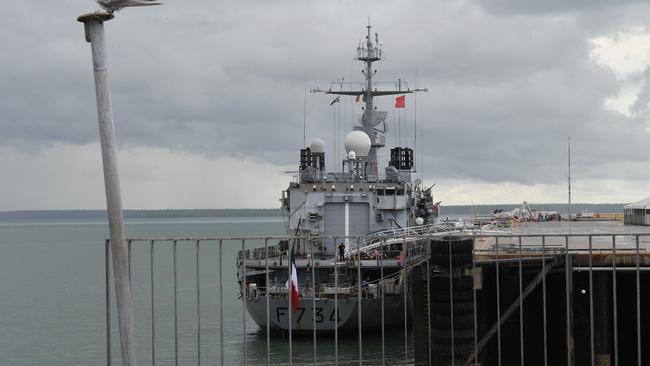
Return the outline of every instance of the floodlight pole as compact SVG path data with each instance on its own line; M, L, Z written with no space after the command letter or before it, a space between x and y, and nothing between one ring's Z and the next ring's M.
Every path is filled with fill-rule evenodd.
M136 366L134 331L134 324L132 294L129 278L128 261L128 249L126 244L118 170L117 155L110 89L108 74L105 39L103 23L114 18L112 14L98 12L79 16L78 21L84 23L86 41L91 43L100 137L110 236L110 245L112 257L114 282L117 304L118 321L120 333L122 364L126 366Z

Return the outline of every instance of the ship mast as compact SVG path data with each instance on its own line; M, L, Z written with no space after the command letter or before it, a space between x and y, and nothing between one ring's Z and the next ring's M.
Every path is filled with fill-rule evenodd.
M365 97L365 118L362 118L362 124L366 133L370 137L371 143L371 148L368 154L368 160L370 167L371 174L376 175L378 170L377 163L377 149L383 146L377 144L377 139L374 131L373 116L372 73L372 63L381 59L381 49L378 41L378 37L377 33L375 34L376 48L373 44L371 37L371 26L369 22L367 28L366 43L366 47L359 47L357 50L357 59L366 63L365 76L366 80Z
M376 129L375 126L384 121L386 117L379 117L379 114L375 112L374 101L374 97L381 96L403 94L408 94L420 91L429 91L425 88L421 89L408 89L402 90L403 80L399 81L397 90L379 90L373 87L373 63L382 59L382 43L379 42L377 33L374 34L374 43L372 36L370 21L367 27L367 33L365 42L360 43L357 49L356 59L365 63L365 69L362 71L365 77L365 86L360 90L324 90L316 89L311 92L322 92L326 94L343 95L354 96L358 97L363 96L365 105L364 112L360 125L353 129L363 131L369 136L371 143L371 147L366 160L368 164L366 171L368 175L378 176L378 171L377 150L385 146L385 139L383 135L385 131Z

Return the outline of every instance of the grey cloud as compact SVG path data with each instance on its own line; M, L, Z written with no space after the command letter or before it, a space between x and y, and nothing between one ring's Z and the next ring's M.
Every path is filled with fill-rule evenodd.
M533 0L475 0L475 3L488 10L503 13L522 13L535 15L549 13L587 12L606 10L631 4L644 4L645 2L641 0L620 0L616 1L604 0L574 0L570 1L562 0L547 0L543 1Z
M599 0L589 10L583 1L526 2L498 0L467 2L373 2L373 22L385 46L386 60L377 65L379 80L392 81L394 76L407 78L413 87L416 66L420 83L431 91L418 97L420 124L424 123L420 144L424 147L426 170L441 178L470 178L487 181L556 182L565 179L566 136L574 136L577 174L604 178L649 179L648 173L629 170L648 159L646 122L602 109L604 99L616 95L621 85L610 70L590 61L588 38L635 25L650 14L648 5L632 4L614 9ZM309 87L326 87L331 79L361 80L360 68L352 60L355 44L364 34L368 2L273 2L257 1L223 4L212 0L190 2L169 1L157 9L127 9L106 25L118 140L125 146L147 146L196 152L211 156L225 155L257 159L283 166L295 164L302 137L304 74L308 73ZM58 142L81 144L97 140L97 132L89 46L83 40L82 26L74 19L83 10L96 10L90 1L63 0L45 20L30 17L36 6L26 2L7 4L0 16L5 31L0 32L0 53L0 146L45 146ZM328 96L308 95L308 137L322 137L331 143L333 115ZM359 116L359 104L345 112L348 128L352 111ZM389 97L378 104L390 110L392 101ZM406 131L414 129L411 120L402 122Z
M629 108L632 115L639 121L648 123L649 128L650 126L650 105L650 66L645 69L643 76L641 89L634 103Z

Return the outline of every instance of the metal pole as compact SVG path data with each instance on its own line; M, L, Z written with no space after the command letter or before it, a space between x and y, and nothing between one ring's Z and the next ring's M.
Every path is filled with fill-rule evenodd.
M201 366L201 317L200 284L200 240L197 240L196 243L196 295L197 327L197 365Z
M179 355L178 316L178 296L177 261L177 240L173 240L172 247L173 276L173 280L174 316L174 365L177 366L179 365Z
M637 326L636 324L637 332L637 358L638 366L642 366L642 359L641 336L641 313L640 304L641 306L640 297L640 264L639 241L639 236L637 235L635 240L636 246L636 298Z
M78 21L84 23L86 41L91 43L100 137L107 206L115 287L120 335L122 358L123 365L132 366L136 364L132 294L130 287L128 273L128 256L125 236L118 170L117 157L110 90L108 75L104 30L103 23L113 18L113 14L101 13L91 13L78 17Z
M544 366L548 366L548 362L547 358L548 356L547 333L547 316L546 293L546 276L542 276L542 283L543 321L543 332ZM542 272L544 272L546 264L545 243L545 236L542 236Z
M107 366L112 366L112 358L111 335L111 326L110 287L110 257L109 253L110 249L110 241L107 239L105 242L105 289L106 311L106 346Z
M473 312L474 344L474 363L478 364L479 360L478 359L479 356L478 351L478 329L477 306L476 279L477 275L476 266L476 257L475 253L476 249L476 237L473 237L472 256L472 276L473 284L472 282L473 300ZM431 332L429 329L429 333ZM431 348L431 344L429 347Z
M155 341L155 297L154 266L154 247L155 241L151 239L150 246L150 284L151 288L150 292L151 308L151 348L152 366L155 366L156 362Z
M571 136L569 136L569 182L569 224L571 221L571 211L573 211L571 208Z
M293 351L292 338L292 315L293 309L291 288L292 286L292 268L291 253L293 253L295 241L297 239L293 238L289 243L287 255L288 259L287 261L288 275L288 286L287 290L288 302L288 328L289 350L289 366L293 365L292 355Z
M133 278L132 269L132 240L127 240L127 246L128 266L129 282L129 286L132 291L132 276Z
M359 364L362 365L363 363L362 334L362 290L361 283L362 279L361 272L361 266L360 247L359 236L356 240L357 248L357 291L358 325L358 348Z
M519 249L519 274L518 278L519 282L519 315L520 337L520 362L521 366L525 366L524 334L524 317L523 298L522 294L523 290L523 278L522 267L523 263L522 242L522 238L521 235L518 239Z
M408 364L408 337L407 306L407 269L406 265L407 257L407 252L406 237L404 234L402 245L402 250L403 256L402 263L402 267L403 275L402 273L403 285L403 301L404 327L404 350L405 364Z
M334 314L335 312L334 337L335 354L334 365L337 366L338 364L338 330L339 324L338 301L338 259L338 255L335 248L334 258L333 262L335 271L334 276L334 288L335 286L334 295ZM334 246L336 249L336 243L338 238L334 238Z
M590 328L590 340L591 360L591 364L595 366L595 352L594 329L594 299L593 292L594 294L593 275L593 249L592 236L588 236L589 244L589 289L590 293L589 300Z
M267 366L271 364L270 357L271 352L270 347L270 296L269 292L270 288L269 267L268 254L268 243L269 239L266 237L264 241L265 245L265 277L266 289L265 293L266 309L266 347L267 353L266 358Z
M315 277L316 273L313 246L311 246L309 251L310 255L311 278L312 296L312 315L313 337L313 350L314 364L315 366L318 364L317 359L317 334L316 311L316 296Z
M617 302L617 291L616 256L616 236L612 236L612 282L613 286L612 290L613 316L613 322L614 344L614 365L619 366L618 343L618 325Z
M497 316L497 322L498 326L497 331L498 360L498 365L501 366L502 364L502 355L501 332L501 320L500 297L500 278L499 255L499 237L495 237L496 253L496 268L495 272L496 282L496 294Z
M223 270L222 272L223 264L222 258L223 254L223 240L219 240L218 244L219 246L219 254L218 258L219 264L219 314L220 322L219 320L220 343L220 365L223 366L225 365L224 360L224 328L223 305Z
M385 359L385 301L384 303L385 297L384 270L384 262L383 264L384 254L383 249L385 244L385 240L383 237L381 240L380 255L380 274L381 296L381 343L382 357L382 361L381 365L383 366L386 364Z
M241 245L242 277L242 321L243 343L243 364L246 365L247 363L247 346L246 323L246 305L248 292L246 272L246 261L247 257L246 252L246 240L242 238Z
M426 278L426 292L427 310L426 308L427 316L427 330L428 344L427 348L429 365L432 365L432 349L431 328L432 330L431 321L431 300L430 291L431 287L430 282L431 273L430 264L430 256L431 258L430 249L430 243L427 246L427 254L426 267L427 271ZM476 294L474 289L474 301ZM382 275L383 278L383 272Z
M449 264L449 283L450 317L450 323L451 337L450 335L451 343L451 365L455 365L455 343L454 336L455 338L454 329L454 305L453 296L454 292L453 287L453 268L452 245L452 240L450 235L449 238L448 244ZM497 264L498 266L498 259ZM498 291L497 294L498 297Z

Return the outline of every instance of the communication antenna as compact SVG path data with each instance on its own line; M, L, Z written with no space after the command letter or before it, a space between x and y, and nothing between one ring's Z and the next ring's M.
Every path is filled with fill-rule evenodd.
M571 191L571 137L568 137L568 195L569 217L569 221L571 220L572 216L572 212Z
M415 161L414 163L416 172L420 165L417 156L418 156L417 135L417 93L415 93L414 98L414 138ZM416 64L415 77L415 84L416 90L418 87L418 67Z
M306 125L307 105L307 72L305 72L304 81L304 94L303 115L303 148L306 148Z

